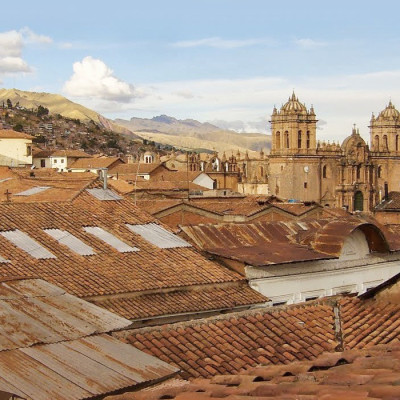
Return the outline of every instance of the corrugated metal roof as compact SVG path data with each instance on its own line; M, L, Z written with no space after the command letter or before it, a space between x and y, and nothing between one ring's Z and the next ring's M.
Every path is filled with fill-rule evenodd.
M85 336L127 328L132 322L106 310L69 294L60 288L40 279L26 279L1 282L0 287L0 352L23 347L27 347L40 343L53 343L68 340L74 340Z
M84 227L85 231L95 236L101 240L105 242L117 250L122 253L139 251L138 247L132 247L128 245L122 241L112 234L99 227Z
M53 254L23 232L19 230L15 230L11 231L6 231L0 232L0 234L15 245L33 257L37 259L44 259L57 258Z
M103 201L111 201L122 200L122 197L117 194L109 189L103 190L105 189L99 188L94 188L92 189L87 189L88 192L97 199Z
M154 223L149 223L151 224L137 225L126 224L127 227L137 234L141 236L146 240L156 246L160 248L167 248L188 247L192 247L189 243L172 233L168 231L161 226Z
M28 196L40 193L46 190L50 189L50 187L48 186L39 186L31 188L19 193L16 193L15 196Z
M107 394L144 383L168 378L176 373L178 369L129 345L107 335L100 335L67 342L43 345L0 353L0 389L16 393L11 388L16 388L17 393L25 399L46 400L51 398L63 400L87 399Z
M68 232L63 230L57 229L45 229L44 231L55 239L60 243L66 246L73 251L80 255L85 256L94 255L95 253L93 249L82 241Z

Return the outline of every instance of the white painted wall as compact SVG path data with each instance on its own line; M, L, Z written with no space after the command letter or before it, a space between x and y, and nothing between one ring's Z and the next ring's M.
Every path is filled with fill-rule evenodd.
M286 302L288 304L302 302L314 297L323 297L345 292L360 293L385 281L400 272L400 252L396 253L376 254L370 253L365 236L360 230L356 230L345 240L340 257L336 260L314 261L263 267L246 266L246 275L251 287L271 299L272 303Z
M32 140L24 138L2 138L0 141L0 165L12 166L15 167L27 165L31 165L33 161L32 160L31 147L32 149Z
M205 173L200 173L193 181L193 183L207 188L212 190L213 188L214 181L210 176Z

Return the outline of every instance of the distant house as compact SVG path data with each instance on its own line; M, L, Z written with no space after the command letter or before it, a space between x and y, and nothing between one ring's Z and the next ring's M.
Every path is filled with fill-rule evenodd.
M6 129L2 129L0 132L0 165L4 166L17 167L22 167L32 164L32 141L33 137L25 133Z
M68 167L74 163L79 159L92 158L92 156L81 151L77 150L42 150L33 152L33 165L37 168L50 168L57 169L58 172L62 172L66 171Z
M111 169L121 164L124 164L124 162L121 158L117 157L100 157L94 158L79 158L68 167L68 171L73 172L86 172L99 173L99 171L106 168L110 170Z

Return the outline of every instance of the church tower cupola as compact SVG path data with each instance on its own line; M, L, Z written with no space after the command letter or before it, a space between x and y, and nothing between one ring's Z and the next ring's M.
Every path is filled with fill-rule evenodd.
M385 109L379 113L378 117L372 116L370 123L370 136L371 150L374 152L400 152L400 112L395 108L390 99L389 103Z
M271 154L310 154L316 151L316 117L313 106L308 111L304 104L300 102L294 91L286 103L277 111L275 107L272 114L270 124L271 122L272 139Z

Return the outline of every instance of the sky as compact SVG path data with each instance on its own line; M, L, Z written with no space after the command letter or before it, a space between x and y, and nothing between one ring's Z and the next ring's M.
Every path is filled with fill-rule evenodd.
M400 25L398 21L400 2L391 0L382 3L366 0L304 1L234 0L115 0L111 1L71 0L67 2L20 0L3 4L0 31L0 87L40 92L57 93L111 118L151 117L164 114L180 119L194 119L241 131L269 133L269 118L274 106L281 107L294 90L300 101L308 107L313 106L319 120L317 137L321 140L340 141L350 134L355 123L365 139L369 138L368 125L373 111L376 115L385 108L390 99L400 110Z

